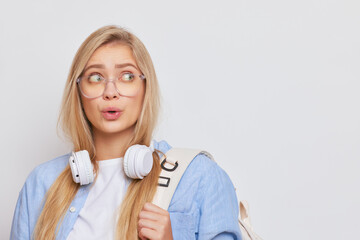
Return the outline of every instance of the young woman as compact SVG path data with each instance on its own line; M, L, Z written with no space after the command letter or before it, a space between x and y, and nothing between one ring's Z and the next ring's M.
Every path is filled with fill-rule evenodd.
M238 204L234 188L227 174L214 162L204 155L200 154L189 165L177 187L167 211L151 203L155 194L161 169L159 159L172 147L165 141L152 141L152 134L157 121L159 106L159 88L154 68L149 54L140 40L125 29L115 26L105 26L92 33L80 47L75 56L66 83L59 120L63 130L73 144L73 152L87 150L96 176L94 182L83 186L74 181L69 162L72 153L65 154L42 164L35 168L28 177L19 195L14 215L10 239L238 239L242 239L237 220L238 214ZM135 144L147 146L153 145L152 156L152 167L143 175L133 179L125 175L126 169L123 162L129 148Z

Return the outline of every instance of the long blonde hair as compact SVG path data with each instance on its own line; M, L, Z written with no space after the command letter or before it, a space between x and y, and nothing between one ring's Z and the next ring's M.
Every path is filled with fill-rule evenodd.
M148 52L142 42L134 35L125 29L114 25L105 26L92 33L81 45L76 54L72 63L65 87L58 123L65 134L73 144L73 151L88 150L96 174L98 170L98 166L95 160L96 152L94 145L92 133L92 127L83 110L81 100L77 86L76 80L81 74L93 52L98 48L103 45L114 42L119 42L131 48L135 59L140 70L146 77L145 94L141 113L135 127L134 134L126 148L134 144L142 144L149 145L152 137L152 134L157 122L160 104L158 83L152 61ZM47 192L44 198L44 206L36 224L33 237L36 239L55 239L65 215L80 186L73 182L71 171L68 165L55 181ZM153 154L154 161L152 171L142 180L133 180L129 186L120 208L119 218L117 224L116 235L117 239L138 239L137 224L139 214L145 202L150 202L155 193L161 168L159 162L159 155L160 151L155 151Z

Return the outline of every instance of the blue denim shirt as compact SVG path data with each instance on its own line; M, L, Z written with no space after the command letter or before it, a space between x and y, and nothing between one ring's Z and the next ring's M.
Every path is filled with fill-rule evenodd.
M168 210L170 215L173 237L175 239L241 239L241 235L237 219L239 211L237 197L232 183L225 171L205 155L200 154L191 162L180 181L169 206ZM58 176L64 169L68 163L71 152L39 165L31 172L19 194L14 214L11 231L10 239L30 239L40 213L43 207L43 199L47 191ZM90 185L80 187L65 216L56 239L59 240L66 239L73 227L80 211L84 204L88 195ZM154 147L165 153L172 147L165 141L155 142Z

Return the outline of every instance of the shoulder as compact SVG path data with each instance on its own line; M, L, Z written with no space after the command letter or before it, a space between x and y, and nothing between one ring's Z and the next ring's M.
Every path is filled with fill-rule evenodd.
M229 183L233 186L229 177L225 171L212 159L208 156L201 153L194 157L194 158L189 165L183 175L178 185L188 183L190 184L196 182L204 184L209 184L218 182L224 184L229 185ZM163 140L154 142L154 147L164 153L168 152L172 147L167 141Z
M218 236L220 238L230 236L235 239L241 239L241 235L237 219L239 212L238 201L233 183L228 175L219 165L214 162L207 164L207 170L202 172L202 175L197 192L198 197L197 202L197 206L199 209L200 215L200 219L198 223L199 239L212 239ZM204 155L200 157L205 159L197 163L204 164L211 160Z
M189 165L187 171L195 171L199 173L203 176L203 177L209 175L207 174L213 171L223 171L221 167L213 160L208 156L202 153L200 153L195 157Z
M227 173L213 160L205 154L198 154L188 166L181 179L171 200L168 210L170 214L172 225L174 224L173 231L174 236L183 236L185 235L190 237L197 233L200 239L211 239L222 236L229 234L237 239L241 239L240 234L240 230L237 222L237 218L239 211L238 206L238 202L233 184Z
M209 194L215 194L215 192L219 192L225 189L229 189L233 190L234 188L231 180L226 172L213 160L204 154L198 154L193 160L188 167L184 174L183 178L184 182L198 182L198 194L203 198Z
M193 171L197 170L195 171L206 173L209 169L214 168L218 168L218 170L222 170L221 169L217 164L217 163L204 154L198 154L192 161L189 165L186 171L186 172ZM168 152L171 148L173 148L167 141L163 140L159 141L155 141L154 143L154 147L164 153Z
M67 166L69 157L71 153L67 153L67 154L62 155L52 159L37 166L33 169L27 178L25 184L28 187L33 188L31 187L42 188L46 191L48 189L58 176L65 168Z
M212 159L208 156L201 153L196 156L191 162L188 166L181 179L177 187L172 200L170 207L172 209L180 207L182 211L186 209L183 208L191 208L191 206L183 203L185 202L189 203L194 202L201 206L203 199L211 195L218 195L225 191L230 192L234 191L234 187L227 173Z

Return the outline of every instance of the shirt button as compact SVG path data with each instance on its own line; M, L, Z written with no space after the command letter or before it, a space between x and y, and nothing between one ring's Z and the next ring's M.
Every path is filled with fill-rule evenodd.
M76 211L76 208L75 207L71 207L70 209L70 213L71 211L72 213Z

